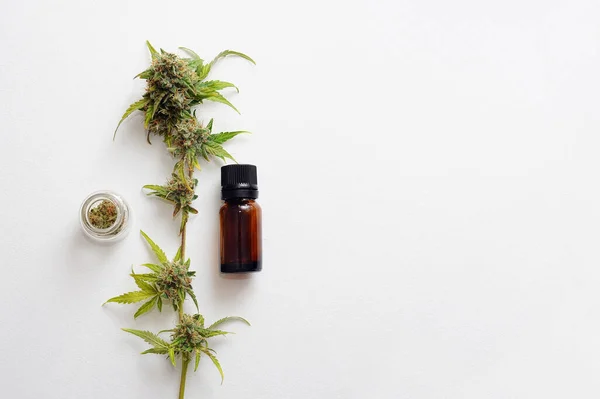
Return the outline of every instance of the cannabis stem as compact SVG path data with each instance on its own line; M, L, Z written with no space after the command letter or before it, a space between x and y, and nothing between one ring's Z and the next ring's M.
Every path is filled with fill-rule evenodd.
M189 357L184 355L183 357L182 366L181 376L180 380L179 399L184 399L185 388L187 373L187 371L189 363Z
M149 194L166 200L174 206L173 213L174 218L181 212L180 236L181 244L178 252L172 260L168 259L163 250L143 232L140 232L158 259L158 263L143 264L151 273L136 274L133 270L131 274L139 290L123 294L106 301L127 304L145 301L135 314L136 318L156 308L161 311L166 300L178 314L179 323L174 329L161 331L172 331L171 342L167 342L157 334L147 331L128 329L123 330L144 340L153 347L142 353L167 355L174 367L178 356L182 359L179 399L184 399L185 386L189 363L194 355L195 372L201 356L209 357L223 379L223 371L214 351L208 346L208 339L230 333L216 328L223 323L236 320L249 324L245 319L233 316L225 317L205 327L202 314L189 315L184 313L184 302L187 296L199 307L191 283L196 272L189 270L190 260L186 258L187 223L190 215L199 213L191 204L197 197L195 191L198 181L193 178L194 168L200 169L199 159L208 161L212 158L236 161L223 147L224 143L246 131L212 133L213 119L204 125L196 117L195 107L206 101L220 102L238 111L219 91L229 88L237 88L233 83L217 80L206 80L213 66L218 60L228 56L237 56L254 63L247 55L234 51L226 50L218 54L211 62L207 63L191 50L182 48L191 57L183 58L163 50L158 51L147 41L152 60L150 67L136 76L146 81L146 91L142 98L129 106L118 123L117 129L128 116L137 111L144 113L144 125L148 133L160 136L177 162L166 185L145 185L145 189L151 190Z
M181 259L185 259L185 254L187 234L187 223L189 219L189 212L186 208L182 212L181 240ZM189 165L188 172L189 176L189 180L193 182L193 165ZM181 157L182 171L187 165L187 163L184 155ZM191 194L194 194L193 190Z
M182 366L180 382L179 395L179 399L184 399L184 394L189 361L189 356L183 354L182 359ZM187 234L187 226L188 216L187 210L183 210L182 214L181 239L181 259L185 259L185 253ZM183 317L184 313L183 308L183 300L180 305L178 311L179 321L180 325L183 321ZM189 170L189 177L191 181L193 178L193 166ZM185 157L181 157L182 168L184 168L186 165Z
M184 259L185 259L185 250L186 240L187 222L183 227L181 233L181 258Z

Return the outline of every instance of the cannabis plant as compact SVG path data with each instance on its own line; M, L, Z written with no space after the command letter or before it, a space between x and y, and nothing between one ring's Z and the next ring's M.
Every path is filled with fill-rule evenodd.
M164 305L171 306L178 319L176 327L155 333L127 328L123 330L139 337L152 346L141 353L164 355L175 367L180 361L181 371L179 399L184 397L186 377L189 363L194 360L196 372L201 356L207 356L216 367L223 383L223 371L213 349L209 348L209 339L229 333L216 328L229 321L240 321L249 325L248 321L240 317L225 317L206 327L191 283L196 273L190 270L190 258L186 259L186 229L190 214L196 214L197 210L191 206L196 197L195 191L198 181L194 177L194 170L200 170L200 158L208 161L214 158L235 160L223 147L224 143L245 131L212 133L213 119L204 126L196 117L197 106L206 101L220 102L238 111L220 92L225 88L238 88L230 82L206 79L217 61L229 55L241 57L253 63L251 58L242 53L226 50L207 63L191 50L181 47L188 57L182 57L162 50L158 51L146 41L152 60L150 67L136 76L147 81L143 97L129 106L119 122L115 134L123 121L136 111L143 113L148 143L152 134L161 137L168 150L176 160L171 176L164 185L145 185L149 195L161 198L173 206L173 218L181 214L180 235L181 243L175 256L170 260L159 246L145 233L141 234L157 258L156 262L142 265L148 272L136 273L133 269L130 275L139 289L112 298L107 301L124 304L142 303L135 313L134 319L156 309L161 313ZM188 296L192 300L198 314L185 314L184 305Z

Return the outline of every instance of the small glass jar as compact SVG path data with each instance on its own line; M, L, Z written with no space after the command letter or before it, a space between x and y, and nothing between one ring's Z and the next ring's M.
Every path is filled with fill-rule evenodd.
M129 207L125 200L119 194L105 190L92 193L83 201L80 210L80 222L84 233L93 240L100 242L115 242L124 238L127 234L131 223ZM108 201L116 207L116 217L114 221L111 225L105 228L99 228L93 225L90 219L90 211L99 206L104 201Z

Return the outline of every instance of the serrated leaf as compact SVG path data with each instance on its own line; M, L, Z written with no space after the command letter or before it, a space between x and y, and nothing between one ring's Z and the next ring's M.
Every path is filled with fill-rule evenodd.
M147 350L142 352L140 353L142 354L167 354L168 350L165 348L151 348Z
M211 67L218 60L230 55L234 55L245 59L249 61L256 66L256 62L250 57L240 52L228 50L224 50L215 57L210 63Z
M123 328L122 330L137 336L141 338L146 342L153 346L155 348L168 350L169 346L168 342L159 337L155 334L149 331L144 331L140 330L130 329Z
M205 99L210 101L217 102L227 105L237 112L239 114L240 114L239 110L237 108L218 92L215 92Z
M224 323L232 321L241 321L248 325L248 327L252 325L245 319L241 317L235 316L228 316L230 317L225 317L219 320L218 320L208 327L209 330L213 329L218 326Z
M234 334L235 333L219 330L204 329L201 335L205 338L211 338L217 336L222 336L230 334Z
M118 129L124 120L135 111L137 110L141 110L143 108L147 105L149 101L146 99L142 99L135 102L129 106L123 115L116 128L113 136L113 140L115 139Z
M182 250L181 246L180 246L177 251L175 256L173 260L173 262L176 262L180 260L181 258L181 250Z
M142 231L140 231L142 235L146 240L157 257L159 261L163 264L167 264L168 260L164 252L158 245L154 243L147 234Z
M158 295L155 295L154 297L142 305L134 315L134 319L148 312L153 309L157 301Z
M142 279L134 277L134 279L139 288L143 291L150 293L157 293L156 288L153 286L147 283Z
M210 161L210 159L207 152L206 153L206 148L203 144L200 148L200 153L203 158L207 161Z
M201 352L198 350L196 350L195 353L195 360L194 373L197 369L200 361Z
M158 185L144 185L143 188L146 189L153 190L159 193L166 193L166 189L164 186ZM156 193L154 193L149 193L146 195L152 195Z
M248 56L242 53L234 51L229 50L225 50L218 54L210 63L197 68L196 72L199 78L199 80L203 80L207 77L210 72L213 65L219 60L227 56L231 55L235 55L245 59L255 64L256 64L254 60Z
M151 77L151 71L152 70L148 69L144 71L135 76L134 76L133 80L134 79L138 78L146 80Z
M219 144L222 144L240 134L249 133L251 133L247 131L235 131L231 132L223 132L215 134L211 134L208 138L212 141Z
M224 374L221 366L216 357L212 354L208 348L204 349L201 350L212 360L212 361L215 366L218 370L220 374L222 379L221 384L223 383L224 379Z
M203 66L203 60L198 59L194 59L186 58L188 59L184 59L188 62L188 66L195 71L198 69L198 68ZM185 81L186 85L188 85L188 83L189 82Z
M192 59L197 60L203 61L199 55L197 53L190 49L185 47L180 47L178 48L189 54L192 58Z
M210 132L212 132L213 122L214 121L212 117L206 127L209 131Z
M169 356L170 359L172 364L175 368L176 365L176 363L175 356L174 347L170 346L168 350Z
M127 304L136 303L145 300L157 294L143 291L135 291L133 292L129 292L116 297L114 297L106 301L105 303L116 302L116 303Z
M198 312L199 310L199 308L196 296L192 289L191 289L186 292L189 294L197 309Z
M236 89L236 90L239 94L239 88L233 84L234 83L224 81L216 80L210 80L212 81L207 81L201 82L198 86L201 88L205 87L209 88L213 90L220 90L231 87Z
M151 54L152 59L154 59L159 55L155 48L151 45L149 41L146 41L146 44Z
M192 161L195 168L199 170L201 170L201 167L199 162L197 158L194 158Z
M159 296L157 296L157 307L160 313L161 311L162 313L162 306L163 304L162 299L159 294Z
M156 288L152 285L146 282L144 277L136 274L132 271L131 276L133 277L136 284L142 291L156 294L157 292Z
M161 102L166 95L166 93L163 93L158 96L157 97L154 102L152 108L152 113L150 119L151 120L153 119L156 112L159 108L159 106Z
M140 265L143 266L157 273L161 273L160 272L162 269L163 268L159 265L149 263L145 263L145 264Z
M222 159L224 162L227 157L235 162L236 162L232 155L230 154L219 144L212 142L208 142L204 143L201 148L205 150L208 154L215 156Z
M148 282L154 282L158 279L157 278L156 274L152 273L144 273L140 274L132 273L131 276L137 279Z
M154 113L155 109L153 104L149 104L147 107L145 115L144 126L145 129L148 129L150 121L152 120Z
M199 66L197 67L196 72L200 81L206 78L210 72L212 64L213 63L210 63L205 65Z

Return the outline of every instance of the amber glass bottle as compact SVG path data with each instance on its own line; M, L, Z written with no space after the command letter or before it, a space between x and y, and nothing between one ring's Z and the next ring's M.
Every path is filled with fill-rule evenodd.
M240 273L261 271L262 267L262 228L261 223L262 211L256 200L258 196L257 173L256 166L252 165L235 164L222 167L221 172L222 199L224 202L220 210L220 256L222 273Z

